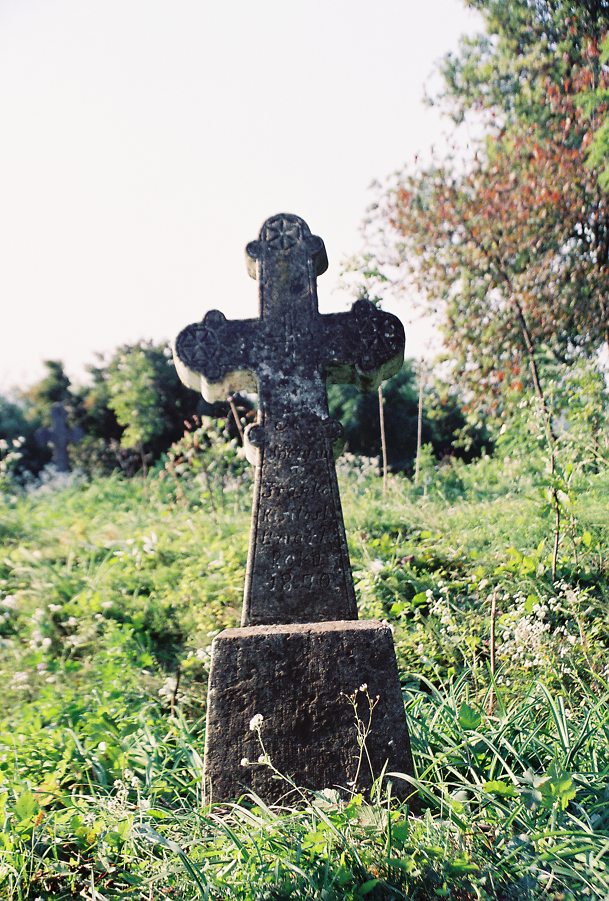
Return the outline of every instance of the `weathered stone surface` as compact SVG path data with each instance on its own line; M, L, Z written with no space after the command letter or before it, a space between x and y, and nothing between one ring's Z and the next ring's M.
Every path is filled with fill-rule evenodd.
M379 776L387 763L387 770L412 774L413 766L390 628L376 621L317 624L268 626L226 630L213 640L205 756L205 778L212 800L227 800L251 789L266 800L278 800L291 792L288 782L276 779L269 766L256 762L264 751L249 724L255 715L262 715L261 736L265 751L276 769L300 787L309 789L338 788L344 795L353 790L367 790L373 781L366 753L360 755L354 710L347 697L356 695L358 715L366 726L371 715L365 691L358 691L364 683L374 705L366 747L375 777ZM406 780L394 779L392 794L403 799L413 795L413 789Z
M175 341L174 355L177 369L184 383L201 391L208 401L223 400L234 390L258 390L259 422L247 429L248 455L256 467L250 548L246 577L242 625L357 619L357 613L333 457L341 447L342 427L329 417L325 382L353 382L362 390L375 390L382 380L398 372L403 360L404 333L401 321L365 300L357 301L350 312L323 315L318 312L316 278L328 266L324 244L298 216L282 214L265 221L258 240L247 245L248 272L259 281L260 318L228 321L217 309L207 313L202 322L186 327Z
M255 715L263 716L262 741L274 767L302 789L337 788L344 792L366 789L384 768L413 775L413 766L391 632L378 622L357 622L357 611L334 463L342 442L342 427L329 417L325 382L353 382L362 390L373 390L402 366L405 333L399 320L360 299L348 313L321 315L317 309L316 277L328 266L324 245L297 216L282 215L266 220L258 240L247 246L248 270L259 282L260 318L232 322L217 310L182 331L175 342L174 357L179 375L188 386L200 390L208 401L224 400L235 390L258 390L259 420L245 432L249 459L257 467L241 629L223 631L212 644L204 775L214 800L229 800L250 789L269 801L283 797L290 788L265 765L256 762L263 750L249 724ZM370 714L364 684L374 704L364 753L358 741L355 713L347 698L356 696L358 713L366 727ZM396 780L393 793L403 798L412 795L407 780Z
M290 423L288 436L282 431L266 432L255 483L251 535L244 593L243 624L318 622L340 619L357 619L357 610L332 449L333 440L342 433L339 424L327 418L321 421L303 415Z
M52 428L43 427L37 430L36 438L40 445L51 444L53 453L53 462L58 472L70 472L68 449L68 444L78 444L84 436L84 432L80 427L70 428L67 424L67 413L61 402L56 402L52 407L51 412Z

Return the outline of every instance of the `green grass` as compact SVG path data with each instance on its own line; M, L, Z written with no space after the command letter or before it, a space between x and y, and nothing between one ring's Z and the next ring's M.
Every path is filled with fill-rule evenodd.
M114 477L24 495L12 487L0 496L0 694L0 899L124 898L345 899L580 899L609 897L609 623L606 561L608 476L603 472L582 475L564 513L556 579L552 580L553 519L539 492L536 468L489 460L432 470L419 490L404 478L391 478L386 498L371 466L348 460L340 465L341 491L361 618L383 618L393 626L422 810L420 818L378 790L343 803L331 790L307 795L298 806L269 808L251 795L210 807L201 789L209 647L214 633L239 621L248 536L251 479L247 471L181 472L181 493L154 472L146 483Z

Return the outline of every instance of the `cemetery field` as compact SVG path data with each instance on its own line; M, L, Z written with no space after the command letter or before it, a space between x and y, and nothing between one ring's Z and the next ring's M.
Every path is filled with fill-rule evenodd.
M251 473L235 461L223 467L220 456L206 466L151 471L147 478L47 479L26 493L7 482L0 493L0 898L13 899L326 899L603 899L609 897L609 473L579 469L552 503L542 463L515 453L510 457L422 468L419 488L405 477L390 477L385 492L374 462L344 457L337 466L360 618L385 620L392 626L414 757L421 812L417 817L382 790L341 801L331 785L317 796L286 783L285 803L270 808L249 795L223 805L209 804L201 780L210 643L219 630L239 625L251 503Z

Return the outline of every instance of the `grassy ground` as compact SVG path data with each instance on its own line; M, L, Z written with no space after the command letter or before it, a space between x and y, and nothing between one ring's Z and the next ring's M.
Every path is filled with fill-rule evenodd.
M339 476L361 618L385 618L393 627L423 811L420 818L378 792L343 803L331 790L307 795L298 806L269 808L251 796L210 808L202 793L201 773L209 647L214 634L239 622L249 520L251 476L245 468L186 469L177 482L153 472L146 484L114 478L60 485L50 481L26 496L7 485L0 498L0 673L2 707L0 737L0 897L19 899L190 898L281 899L288 898L453 899L600 898L609 897L609 626L607 572L609 477L603 472L582 474L562 503L556 577L551 570L556 520L536 469L516 458L424 470L420 489L401 477L390 480L385 498L373 467L363 461L342 461Z

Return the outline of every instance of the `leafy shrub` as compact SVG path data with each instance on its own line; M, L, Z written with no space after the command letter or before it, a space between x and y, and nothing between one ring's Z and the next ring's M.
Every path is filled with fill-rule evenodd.
M243 489L248 490L253 481L251 465L246 460L245 451L239 440L227 436L226 421L203 417L195 419L195 427L188 425L183 437L172 445L164 459L164 467L157 476L162 480L171 477L171 496L180 503L187 503L188 499L208 502L213 512L217 511L218 505L225 506L227 494L236 494L236 504Z

